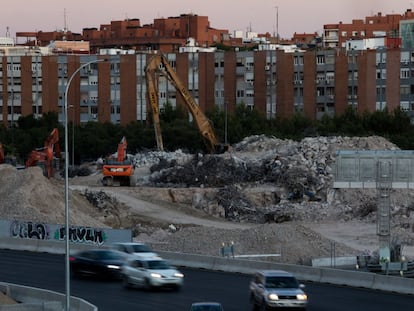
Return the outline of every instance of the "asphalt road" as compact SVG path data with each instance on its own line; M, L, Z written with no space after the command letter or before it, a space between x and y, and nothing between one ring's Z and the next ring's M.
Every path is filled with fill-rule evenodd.
M181 268L185 275L185 284L181 292L167 291L153 291L149 292L137 289L124 289L119 281L101 281L89 279L71 280L71 295L80 297L98 306L100 311L111 311L115 310L124 311L136 310L145 311L171 311L188 310L192 302L209 300L218 301L222 303L226 311L244 311L251 310L248 300L248 285L250 277L246 275ZM309 311L334 311L351 311L411 310L414 305L414 296L380 292L354 288L332 286L324 284L306 283L306 290L310 298ZM0 250L0 281L43 288L65 293L65 269L64 256L44 253L34 253L22 251Z

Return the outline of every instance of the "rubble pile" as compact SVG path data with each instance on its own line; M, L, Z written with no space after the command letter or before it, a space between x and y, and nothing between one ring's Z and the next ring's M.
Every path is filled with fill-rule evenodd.
M348 137L316 137L306 138L299 142L260 135L246 138L233 146L231 152L224 154L188 155L181 152L139 155L139 162L152 163L150 177L145 181L148 186L175 188L192 187L201 189L208 188L215 188L214 196L209 192L195 190L194 207L201 209L208 213L231 221L260 223L296 220L310 220L315 221L328 217L345 217L363 216L366 211L373 212L364 206L359 207L360 203L367 202L357 198L343 197L344 200L350 199L349 206L336 198L346 191L332 189L335 158L336 152L340 150L397 150L396 146L385 139L377 136L352 138ZM366 197L369 202L375 201L375 192Z

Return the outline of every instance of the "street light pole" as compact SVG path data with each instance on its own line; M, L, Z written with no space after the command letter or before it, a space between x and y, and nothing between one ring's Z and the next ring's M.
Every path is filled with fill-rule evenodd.
M76 107L72 106L73 113L72 126L72 169L73 171L75 167L74 160L74 153L75 143L74 145L75 137L75 108Z
M68 142L68 102L67 97L70 85L73 79L80 70L85 67L93 63L101 62L107 60L103 59L96 60L90 61L82 65L75 70L70 77L66 85L64 96L64 109L65 115L64 124L65 132L64 130L65 150L65 265L66 301L66 311L70 311L70 268L69 257L70 253L69 240L69 195L68 172L69 161Z

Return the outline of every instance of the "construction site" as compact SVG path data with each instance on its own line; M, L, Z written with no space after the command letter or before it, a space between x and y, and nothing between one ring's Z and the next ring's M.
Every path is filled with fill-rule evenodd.
M145 242L156 250L223 256L223 248L231 247L233 256L243 256L286 263L311 265L314 258L357 256L378 262L381 238L378 234L378 189L346 189L334 188L336 154L341 150L377 150L388 151L399 150L395 145L381 137L318 137L306 138L298 142L259 135L248 137L223 154L188 154L178 150L172 152L156 151L127 155L134 168L133 175L134 183L127 186L116 186L103 183L102 159L78 167L78 174L69 180L70 224L95 227L131 229L134 240ZM0 218L62 224L65 216L64 183L61 172L56 172L53 177L48 178L40 167L32 166L19 170L8 164L1 164L0 169ZM390 189L390 228L388 236L393 261L411 261L413 242L413 191L409 189Z

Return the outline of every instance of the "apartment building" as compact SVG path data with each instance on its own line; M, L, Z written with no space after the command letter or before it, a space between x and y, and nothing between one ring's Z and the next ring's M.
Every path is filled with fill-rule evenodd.
M76 34L66 29L59 31L46 32L42 31L36 32L16 32L16 41L22 44L32 46L46 46L56 41L85 41L89 43L90 47L89 53L93 54L97 53L101 49L109 49L113 48L132 49L138 51L160 51L165 53L172 52L178 52L180 47L184 46L189 38L193 38L197 46L204 47L230 40L229 30L223 29L216 29L211 27L207 16L201 16L194 14L181 14L180 16L154 19L152 24L142 25L138 18L113 21L107 24L100 25L99 29L94 27L90 28L84 28L81 34Z
M268 119L279 117L290 117L299 112L312 119L319 119L324 115L342 114L350 105L360 112L400 108L412 114L414 110L414 49L386 49L373 50L299 50L288 52L278 49L265 49L253 51L231 51L170 53L166 55L179 77L204 112L217 108L233 111L238 104L243 104L266 115ZM152 53L136 53L132 54L98 55L10 55L0 57L0 122L9 125L20 117L32 114L36 116L52 111L59 113L59 119L63 122L64 95L68 81L78 68L86 63L100 59L107 60L84 67L74 76L68 91L69 119L77 124L89 122L109 122L125 125L133 121L146 122L150 110L146 96L145 68ZM184 106L183 100L168 79L162 75L157 79L160 110L168 103L174 106Z
M400 38L400 22L407 20L414 20L414 12L408 8L404 14L388 14L384 15L380 12L375 15L366 17L365 20L357 19L354 20L350 23L345 23L341 22L334 24L325 24L323 28L324 30L324 46L330 48L344 48L347 41L352 40L357 40L366 38L383 37L388 38L388 48L399 46L398 38Z
M91 49L99 49L100 53L69 53L81 49L78 45L64 45L65 53L58 54L38 52L32 47L0 47L0 122L9 126L21 116L33 114L37 117L51 111L59 113L59 120L64 121L65 88L73 77L68 94L68 119L78 124L89 122L109 122L125 125L132 121L146 122L149 112L145 75L146 65L153 53L163 52L181 80L203 111L210 111L217 107L232 112L239 103L263 113L269 119L280 117L289 118L298 112L312 119L319 119L326 115L341 114L350 106L360 112L400 108L406 111L413 117L414 105L414 13L408 9L404 14L378 15L367 17L365 21L354 21L348 25L342 23L325 25L324 48L313 34L296 34L295 40L302 43L298 46L265 42L260 44L253 50L241 50L236 45L226 52L208 47L213 43L226 38L228 31L210 28L207 17L184 14L177 17L155 19L152 25L141 25L139 20L114 21L97 29L84 29L83 37L87 37ZM184 106L184 102L170 81L161 74L158 78L158 93L160 110L168 103L174 106ZM41 32L42 37L33 33L20 33L20 35L35 36L28 43L46 43L48 34ZM356 40L372 40L368 38L382 38L381 44L379 40L359 44ZM65 31L66 42L78 36ZM63 39L62 34L53 33L53 39ZM191 46L184 47L189 41L193 42ZM376 48L358 48L372 45ZM107 60L98 63L99 58Z

